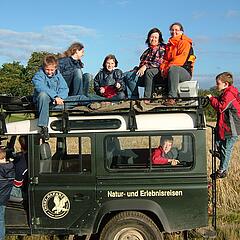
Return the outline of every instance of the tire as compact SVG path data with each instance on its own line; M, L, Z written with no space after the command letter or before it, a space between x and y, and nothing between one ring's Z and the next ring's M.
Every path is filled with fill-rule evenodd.
M111 219L105 226L102 231L100 235L100 240L125 240L129 239L134 240L163 240L163 236L162 234L155 223L146 215L140 212L132 211L126 211L118 214Z

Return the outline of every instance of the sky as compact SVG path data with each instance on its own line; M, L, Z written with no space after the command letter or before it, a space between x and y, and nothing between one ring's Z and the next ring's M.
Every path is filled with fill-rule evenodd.
M235 84L240 88L240 0L173 0L169 1L155 0L55 0L43 0L39 1L27 0L1 0L0 29L0 67L5 63L16 61L25 66L33 51L47 51L53 53L62 53L75 41L83 43L85 50L85 55L82 60L84 64L83 72L89 72L95 75L101 67L105 56L111 53L115 55L119 63L118 67L124 72L139 64L139 58L141 54L147 47L145 43L148 31L155 26L161 30L165 43L169 37L169 26L176 21L183 24L185 34L193 40L193 47L197 57L193 78L199 82L200 88L207 89L215 85L215 76L221 72L226 71L233 72Z

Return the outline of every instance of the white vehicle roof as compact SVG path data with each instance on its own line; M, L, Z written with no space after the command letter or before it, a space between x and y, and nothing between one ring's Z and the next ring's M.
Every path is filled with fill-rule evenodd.
M139 114L135 116L136 123L137 129L134 131L143 131L166 130L189 130L197 128L197 114L194 112L178 113L172 112L174 113L159 113ZM90 123L92 119L92 121L102 121L103 125L102 129L94 129L94 122L91 129L80 129L70 130L69 133L97 132L129 131L129 119L128 114L115 114L111 115L77 116L69 116L69 122L74 121L85 122ZM6 135L19 134L36 134L39 132L39 128L37 125L37 118L32 120L27 120L15 122L7 123L7 131ZM60 133L61 131L51 128L51 123L62 120L62 117L49 117L49 133ZM104 122L108 120L116 120L116 119L120 122L119 127L108 128L104 129ZM81 124L79 122L79 127Z

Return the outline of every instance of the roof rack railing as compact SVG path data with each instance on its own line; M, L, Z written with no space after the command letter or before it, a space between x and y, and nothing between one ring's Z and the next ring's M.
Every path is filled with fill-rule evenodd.
M113 114L128 114L128 129L131 131L135 131L137 128L136 118L136 114L145 113L150 113L170 112L168 111L176 112L195 111L197 115L197 127L201 128L205 127L204 112L203 108L207 106L209 102L207 97L189 97L175 98L176 104L172 106L168 106L164 105L166 98L157 98L126 99L121 101L115 100L87 100L87 107L80 104L84 102L84 105L86 105L86 100L79 101L79 106L69 108L68 105L77 102L71 101L64 101L63 109L54 110L50 110L50 116L56 115L62 118L62 132L67 133L69 130L69 116L79 114L79 115L88 114L94 115ZM0 117L0 134L6 133L6 125L5 121L6 117L12 114L22 114L26 113L33 114L37 114L35 107L30 97L22 97L20 98L8 96L0 96L0 104L1 108ZM148 100L147 102L144 100Z
M76 101L64 101L63 109L50 109L50 112L57 112L68 111L69 113L74 112L99 112L96 110L104 110L100 112L103 113L105 109L108 112L114 111L115 112L117 111L119 105L119 110L125 109L130 110L137 112L139 109L141 112L146 111L156 110L163 111L171 109L177 110L188 109L201 109L208 105L208 97L189 97L175 98L176 104L172 106L168 106L164 105L166 98L157 98L143 98L135 99L113 100L88 100L86 105L86 100L77 101L80 103L76 106L67 107L72 103L76 104ZM16 114L21 113L35 113L37 112L34 104L30 96L23 97L1 96L0 94L0 100L1 112L5 112L5 114L9 114L14 113ZM90 111L80 107L84 105ZM147 99L149 103L145 103ZM104 104L107 102L108 104Z

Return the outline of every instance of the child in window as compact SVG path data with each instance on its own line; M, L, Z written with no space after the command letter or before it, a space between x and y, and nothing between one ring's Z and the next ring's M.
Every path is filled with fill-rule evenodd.
M123 74L121 70L116 68L118 64L118 62L115 56L111 54L107 56L106 56L103 63L103 67L97 74L94 79L94 89L96 93L97 94L103 97L114 100L121 100L125 98L124 89L125 91L125 85L123 79Z
M172 148L173 142L173 137L171 136L162 136L160 140L160 146L153 151L152 156L152 164L170 164L173 166L178 165L176 164L181 163L176 159L178 154L177 150Z

